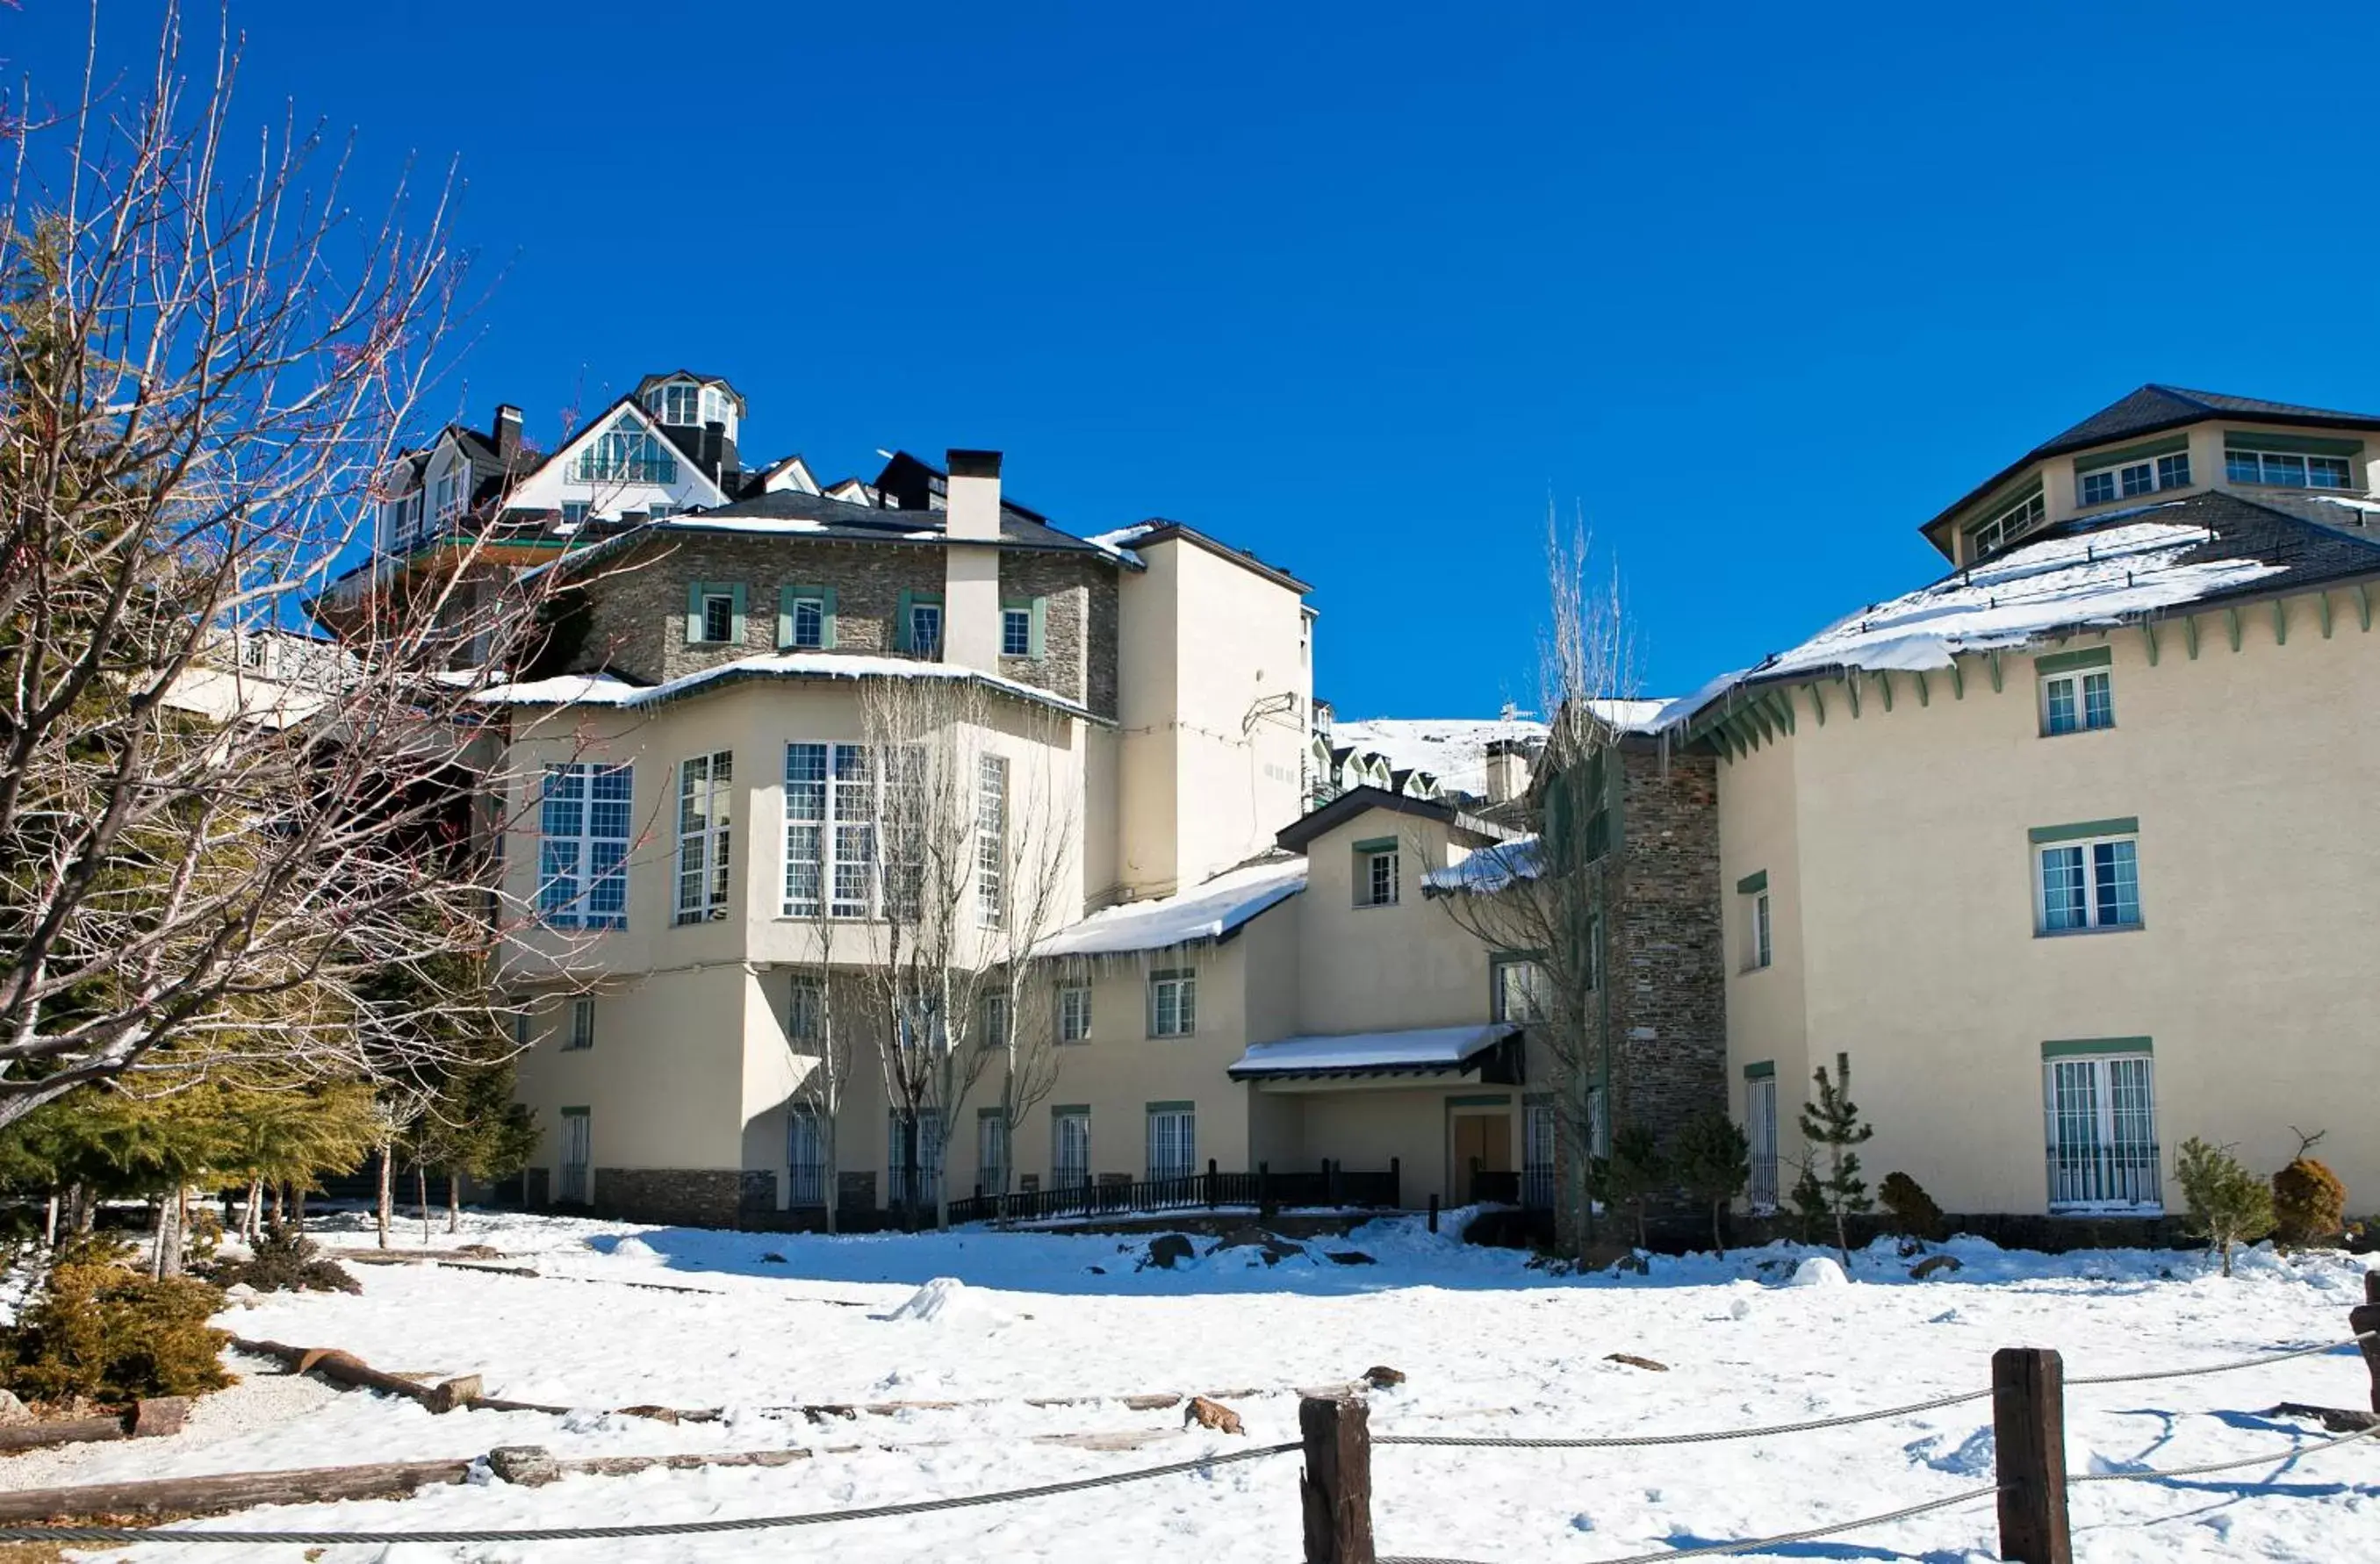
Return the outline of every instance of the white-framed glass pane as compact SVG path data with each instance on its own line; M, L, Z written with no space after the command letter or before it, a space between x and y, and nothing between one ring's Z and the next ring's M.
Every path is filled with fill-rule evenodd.
M820 985L814 979L795 978L790 988L785 1031L789 1039L797 1044L815 1043L820 1035L823 993Z
M2228 480L2236 483L2254 484L2261 481L2261 468L2256 454L2250 452L2228 451L2226 456L2226 473Z
M1755 964L1764 968L1771 965L1772 956L1770 899L1767 892L1756 895L1755 907Z
M1776 1082L1772 1075L1746 1082L1746 1134L1750 1153L1751 1174L1747 1189L1748 1202L1756 1212L1775 1209L1779 1194L1779 1157Z
M911 606L910 641L913 649L921 655L933 656L940 652L942 612L940 604L916 603Z
M1090 1181L1090 1115L1083 1112L1053 1114L1053 1183L1060 1189L1073 1189L1087 1186Z
M2189 454L2185 452L2160 457L2157 463L2158 487L2163 488L2187 487L2192 481Z
M786 825L785 868L783 910L788 916L814 916L820 911L828 785L828 745L817 743L788 744L785 758L783 795Z
M995 1113L978 1115L978 1182L985 1194L1003 1193L1007 1183L1007 1126L1004 1117Z
M832 859L831 914L837 917L867 917L873 907L876 853L874 824L874 771L867 746L853 745L832 746L829 806Z
M2092 730L2104 729L2113 725L2111 673L2103 671L2084 674L2082 680L2082 727Z
M1090 1037L1091 1018L1091 991L1087 986L1072 986L1060 989L1060 1042L1071 1043L1086 1041Z
M2162 1208L2159 1154L2155 1136L2152 1061L2146 1055L2052 1060L2047 1064L2046 1085L2050 1201L2053 1209L2123 1208L2154 1210Z
M2050 932L2085 927L2088 921L2088 885L2085 875L2085 850L2079 846L2056 846L2044 849L2040 855L2044 927Z
M2155 475L2153 464L2142 463L2124 467L2119 472L2119 484L2123 496L2130 497L2150 493L2155 488Z
M2104 927L2129 927L2140 923L2135 843L2126 840L2093 843L2094 898L2097 925Z
M978 793L977 813L977 916L987 927L999 927L1005 912L1005 858L1008 784L1008 762L1005 757L986 755L978 758Z
M2109 502L2116 498L2116 479L2113 472L2103 470L2082 475L2081 488L2081 503L2086 506Z
M2044 682L2045 721L2047 733L2054 735L2075 732L2078 725L2078 709L2075 680L2070 676L2058 676Z
M788 1112L789 1206L796 1208L820 1206L826 1204L823 1177L823 1144L820 1118L814 1109L798 1106Z
M1148 1116L1148 1177L1151 1182L1189 1176L1196 1169L1195 1113L1188 1109L1151 1109Z
M2343 489L2350 487L2350 464L2346 458L2332 456L2310 456L2306 460L2309 485L2315 487Z
M1009 608L1002 611L1002 650L1003 655L1023 657L1031 654L1031 614L1028 609Z
M1531 1103L1524 1108L1524 1158L1522 1201L1524 1208L1549 1209L1554 1204L1555 1159L1555 1110L1549 1103Z

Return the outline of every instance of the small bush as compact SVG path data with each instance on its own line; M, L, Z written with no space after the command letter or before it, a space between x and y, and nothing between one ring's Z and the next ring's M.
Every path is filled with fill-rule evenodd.
M243 1283L260 1291L303 1291L361 1292L360 1284L342 1265L322 1255L314 1243L295 1230L276 1224L257 1239L248 1259L225 1261L212 1267L209 1276L217 1285L227 1287Z
M1889 1172L1878 1187L1877 1199L1891 1218L1891 1231L1909 1237L1937 1243L1948 1235L1946 1218L1937 1203L1912 1178L1901 1171Z
M0 1333L0 1370L9 1388L30 1400L57 1403L84 1400L121 1402L145 1397L204 1394L231 1383L218 1358L229 1333L209 1328L205 1321L224 1304L219 1289L188 1277L157 1280L125 1268L128 1247L107 1236L91 1236L61 1243L42 1291L23 1312L18 1326Z
M2286 1247L2300 1248L2338 1238L2344 1231L2347 1190L2342 1181L2321 1160L2301 1154L2272 1177L2272 1202L2277 1242Z
M2223 1276L2231 1275L2231 1255L2235 1245L2252 1243L2275 1230L2273 1194L2267 1184L2248 1171L2228 1146L2212 1146L2194 1136L2183 1142L2177 1153L2175 1174L2188 1206L2188 1231L2209 1241L2219 1254Z

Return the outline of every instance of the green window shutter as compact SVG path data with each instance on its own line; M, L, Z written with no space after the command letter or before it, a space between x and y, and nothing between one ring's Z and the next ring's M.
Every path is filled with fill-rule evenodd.
M732 604L732 618L731 641L740 645L745 641L747 629L747 591L744 584L738 582L731 588Z
M903 589L898 596L893 641L894 649L905 652L912 650L911 631L913 591Z
M1767 891L1767 879L1765 869L1741 879L1737 883L1736 889L1739 894L1756 894Z
M780 591L775 644L780 650L792 648L794 640L794 604L798 589L792 585L781 585Z
M698 644L702 640L705 586L700 580L688 583L685 637L687 644Z
M1046 597L1037 596L1030 600L1029 656L1037 660L1046 657Z
M828 588L820 590L822 604L821 649L834 649L837 641L836 622L836 594L833 588Z

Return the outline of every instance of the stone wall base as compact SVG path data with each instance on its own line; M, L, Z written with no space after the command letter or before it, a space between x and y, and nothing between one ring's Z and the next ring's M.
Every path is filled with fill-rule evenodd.
M600 1217L668 1224L728 1228L735 1226L742 1208L746 1174L735 1170L598 1169L593 1170L593 1211Z

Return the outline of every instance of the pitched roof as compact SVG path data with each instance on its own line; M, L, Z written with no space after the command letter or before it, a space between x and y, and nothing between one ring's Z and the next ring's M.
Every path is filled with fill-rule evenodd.
M1137 549L1171 540L1183 540L1295 592L1302 596L1312 590L1310 585L1283 569L1266 563L1250 552L1223 542L1186 524L1155 516L1146 521L1091 537L1091 544L1123 558L1134 558Z
M1084 957L1115 955L1166 949L1193 942L1219 942L1232 938L1250 920L1305 889L1307 866L1302 856L1262 861L1228 871L1174 894L1104 909L1056 933L1040 949L1041 955Z
M1500 840L1510 834L1451 804L1367 784L1346 790L1278 830L1275 843L1285 850L1302 852L1321 835L1366 813L1376 809L1445 822L1456 832L1485 842Z
M1748 669L1725 675L1670 708L1663 725L1690 720L1743 687L1801 680L1846 669L1885 672L1947 669L1958 653L2019 648L2059 634L2150 620L2173 612L2273 598L2380 576L2380 541L2228 491L2205 490L2181 498L2060 523L1980 564L1846 616L1808 640Z
M2266 423L2380 430L2380 415L2333 410L2152 382L2142 386L2029 451L1937 514L1920 529L1931 537L1956 515L2035 462L2127 438L2157 433L2216 418L2232 417Z

